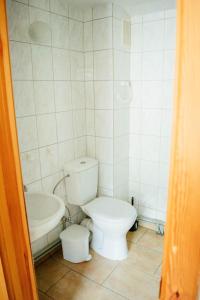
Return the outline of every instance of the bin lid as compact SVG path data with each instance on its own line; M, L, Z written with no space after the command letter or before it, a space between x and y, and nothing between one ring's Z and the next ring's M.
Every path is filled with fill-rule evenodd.
M87 238L89 237L89 230L81 225L73 224L65 229L65 230L61 232L60 236L61 240L68 240L66 241L72 240L74 241Z
M98 161L95 159L87 157L83 157L78 159L77 159L73 161L69 162L64 165L64 169L66 173L76 172L77 173L82 172L86 170L96 166L97 164L98 166Z

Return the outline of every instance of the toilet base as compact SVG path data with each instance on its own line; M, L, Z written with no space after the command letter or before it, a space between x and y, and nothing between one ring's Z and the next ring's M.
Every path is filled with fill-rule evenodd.
M128 254L128 249L127 244L126 235L125 235L118 237L105 236L99 239L94 233L93 236L91 244L92 249L100 255L106 258L113 260L123 260L127 258Z

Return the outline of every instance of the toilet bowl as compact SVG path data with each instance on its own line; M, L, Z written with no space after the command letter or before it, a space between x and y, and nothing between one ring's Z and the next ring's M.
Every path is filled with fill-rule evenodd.
M80 206L85 213L91 218L92 222L92 232L93 232L91 245L94 250L101 255L110 259L117 260L121 260L127 257L128 252L127 247L126 235L128 231L135 222L137 215L135 208L125 201L108 197L97 197L98 173L98 161L94 159L86 157L84 157L66 164L64 170L66 176L66 181L67 201L71 204Z
M87 204L81 207L84 212L90 217L92 221L92 225L88 224L88 229L92 229L93 235L92 239L91 246L97 253L109 259L116 260L122 260L126 258L128 253L126 235L128 231L134 223L137 217L137 212L133 206L126 202L121 200L108 197L100 197L93 200Z

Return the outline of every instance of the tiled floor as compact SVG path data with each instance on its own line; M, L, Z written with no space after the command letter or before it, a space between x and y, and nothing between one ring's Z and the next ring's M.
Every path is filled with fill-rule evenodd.
M158 299L158 294L162 257L163 237L159 236L153 231L140 227L137 232L129 232L127 236L129 250L129 254L127 259L121 262L108 260L98 255L91 250L92 257L91 261L78 264L74 264L67 261L62 258L62 253L58 252L51 257L36 268L37 277L40 300L48 300L52 299L57 300L119 300L127 299L132 300L154 300Z

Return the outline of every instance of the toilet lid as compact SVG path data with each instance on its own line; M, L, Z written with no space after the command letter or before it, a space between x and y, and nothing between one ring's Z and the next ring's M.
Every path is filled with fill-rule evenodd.
M135 208L130 204L127 202L118 199L106 197L98 197L84 206L84 210L90 217L95 218L100 218L109 221L118 222L123 220L132 219L137 217L137 213Z

